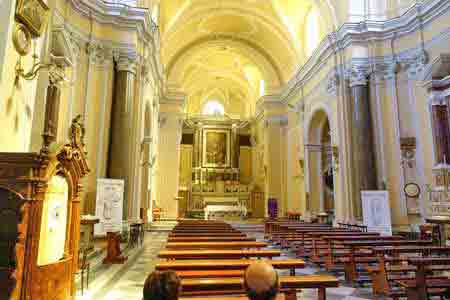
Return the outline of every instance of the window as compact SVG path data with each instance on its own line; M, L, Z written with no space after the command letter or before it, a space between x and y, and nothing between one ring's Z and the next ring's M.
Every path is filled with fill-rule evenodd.
M314 50L316 49L320 42L320 27L319 20L320 16L319 12L317 8L312 8L307 15L305 25L305 52L307 57L311 56Z
M259 90L260 94L260 98L261 97L265 95L265 80L261 79L263 80L260 80Z
M366 5L366 1L364 0L350 0L349 3L349 21L352 22L360 22L365 20Z
M225 114L224 107L220 102L213 100L215 101L209 101L204 105L203 112L204 115L223 115Z

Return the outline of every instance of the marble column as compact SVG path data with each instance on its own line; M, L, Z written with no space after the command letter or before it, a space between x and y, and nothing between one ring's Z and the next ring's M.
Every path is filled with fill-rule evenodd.
M377 177L375 155L375 147L373 130L370 103L368 79L367 74L364 70L353 69L350 78L350 91L351 95L350 99L351 129L353 174L354 192L358 194L354 198L356 203L353 203L356 218L362 218L362 212L361 191L368 190L377 190Z
M125 183L123 214L125 220L128 215L128 211L131 199L130 193L132 189L130 185L130 175L132 171L130 167L132 163L131 158L131 143L132 145L131 135L135 94L136 58L132 56L119 54L116 58L114 93L111 116L111 130L110 134L111 138L108 168L108 177L114 179L123 179Z

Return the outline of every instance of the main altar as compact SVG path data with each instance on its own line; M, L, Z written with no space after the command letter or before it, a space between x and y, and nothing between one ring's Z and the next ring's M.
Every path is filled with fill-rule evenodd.
M184 145L190 158L183 158L189 162L181 166L181 172L186 178L180 180L181 189L179 194L187 203L178 207L185 207L185 215L193 217L203 217L207 219L240 219L245 218L252 213L255 204L252 197L251 162L251 155L250 134L248 124L240 120L228 118L189 118L185 123L183 132Z

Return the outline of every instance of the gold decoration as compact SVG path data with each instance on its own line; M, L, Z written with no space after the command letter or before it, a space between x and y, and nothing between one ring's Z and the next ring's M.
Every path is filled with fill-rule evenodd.
M19 0L17 4L16 14L16 18L25 25L34 37L40 37L46 28L49 16L49 8L43 0Z
M31 41L32 37L30 32L26 26L20 23L16 23L13 34L12 38L15 49L19 54L20 56L24 56L28 55L31 49Z

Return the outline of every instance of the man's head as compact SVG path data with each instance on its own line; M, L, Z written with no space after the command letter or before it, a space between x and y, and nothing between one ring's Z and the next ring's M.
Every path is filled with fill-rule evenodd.
M179 278L175 272L171 271L159 272L160 271L155 271L147 277L144 285L143 294L143 300L177 300L180 290L181 283Z
M250 300L274 300L279 290L279 285L278 274L270 264L263 262L256 262L248 267L245 273L244 281L248 296Z

